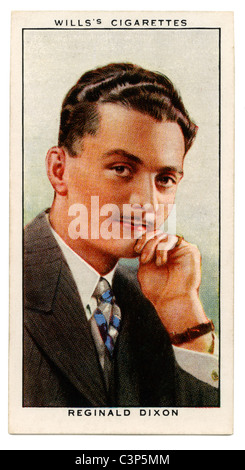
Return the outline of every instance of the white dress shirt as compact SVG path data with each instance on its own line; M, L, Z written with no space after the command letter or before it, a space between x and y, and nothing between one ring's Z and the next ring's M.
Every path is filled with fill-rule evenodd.
M101 276L97 271L71 249L49 224L52 232L65 258L70 269L77 287L87 318L91 325L91 330L95 343L98 352L99 358L102 368L104 367L105 347L94 318L93 313L97 306L96 300L93 296L95 288ZM179 347L173 346L176 359L181 368L197 378L218 388L218 341L215 337L215 350L213 354L196 352L197 351L189 350ZM113 270L107 274L103 276L111 285L116 266Z

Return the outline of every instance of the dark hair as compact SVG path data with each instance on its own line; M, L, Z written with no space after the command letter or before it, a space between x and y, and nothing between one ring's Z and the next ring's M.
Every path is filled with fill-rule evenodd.
M58 145L66 147L72 157L76 155L73 146L75 141L87 134L95 135L99 125L99 117L97 105L104 103L115 103L148 115L161 122L164 117L169 121L178 123L182 130L185 142L185 153L189 150L196 135L197 127L190 119L179 94L169 79L163 74L146 70L136 65L128 63L113 63L85 73L71 89L66 96L62 105Z

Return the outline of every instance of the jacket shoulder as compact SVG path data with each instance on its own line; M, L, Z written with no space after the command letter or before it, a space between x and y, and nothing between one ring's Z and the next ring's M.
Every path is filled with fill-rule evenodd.
M24 235L23 239L24 243L24 249L27 250L33 246L37 245L37 244L40 239L47 238L49 235L50 230L49 229L46 218L47 212L48 211L43 211L38 215L29 223L24 227Z

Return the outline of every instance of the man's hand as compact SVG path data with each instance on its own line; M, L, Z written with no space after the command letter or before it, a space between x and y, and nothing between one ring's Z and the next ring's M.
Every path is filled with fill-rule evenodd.
M154 306L162 322L169 333L183 333L186 329L209 321L204 311L199 298L199 288L201 281L201 258L200 253L197 247L183 240L178 246L178 237L164 234L159 231L157 231L149 236L149 232L145 234L136 242L135 251L140 255L140 264L138 272L138 279L143 293L151 302ZM209 350L213 340L211 332L181 346L188 349L192 349L204 352Z

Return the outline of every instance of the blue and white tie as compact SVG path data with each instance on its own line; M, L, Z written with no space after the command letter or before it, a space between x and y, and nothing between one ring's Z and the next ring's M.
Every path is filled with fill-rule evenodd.
M110 357L112 357L117 336L120 328L121 316L120 308L117 305L111 288L109 283L105 278L101 277L97 285L93 294L97 301L97 307L94 312L93 315L97 324L100 334L105 346L109 353Z

